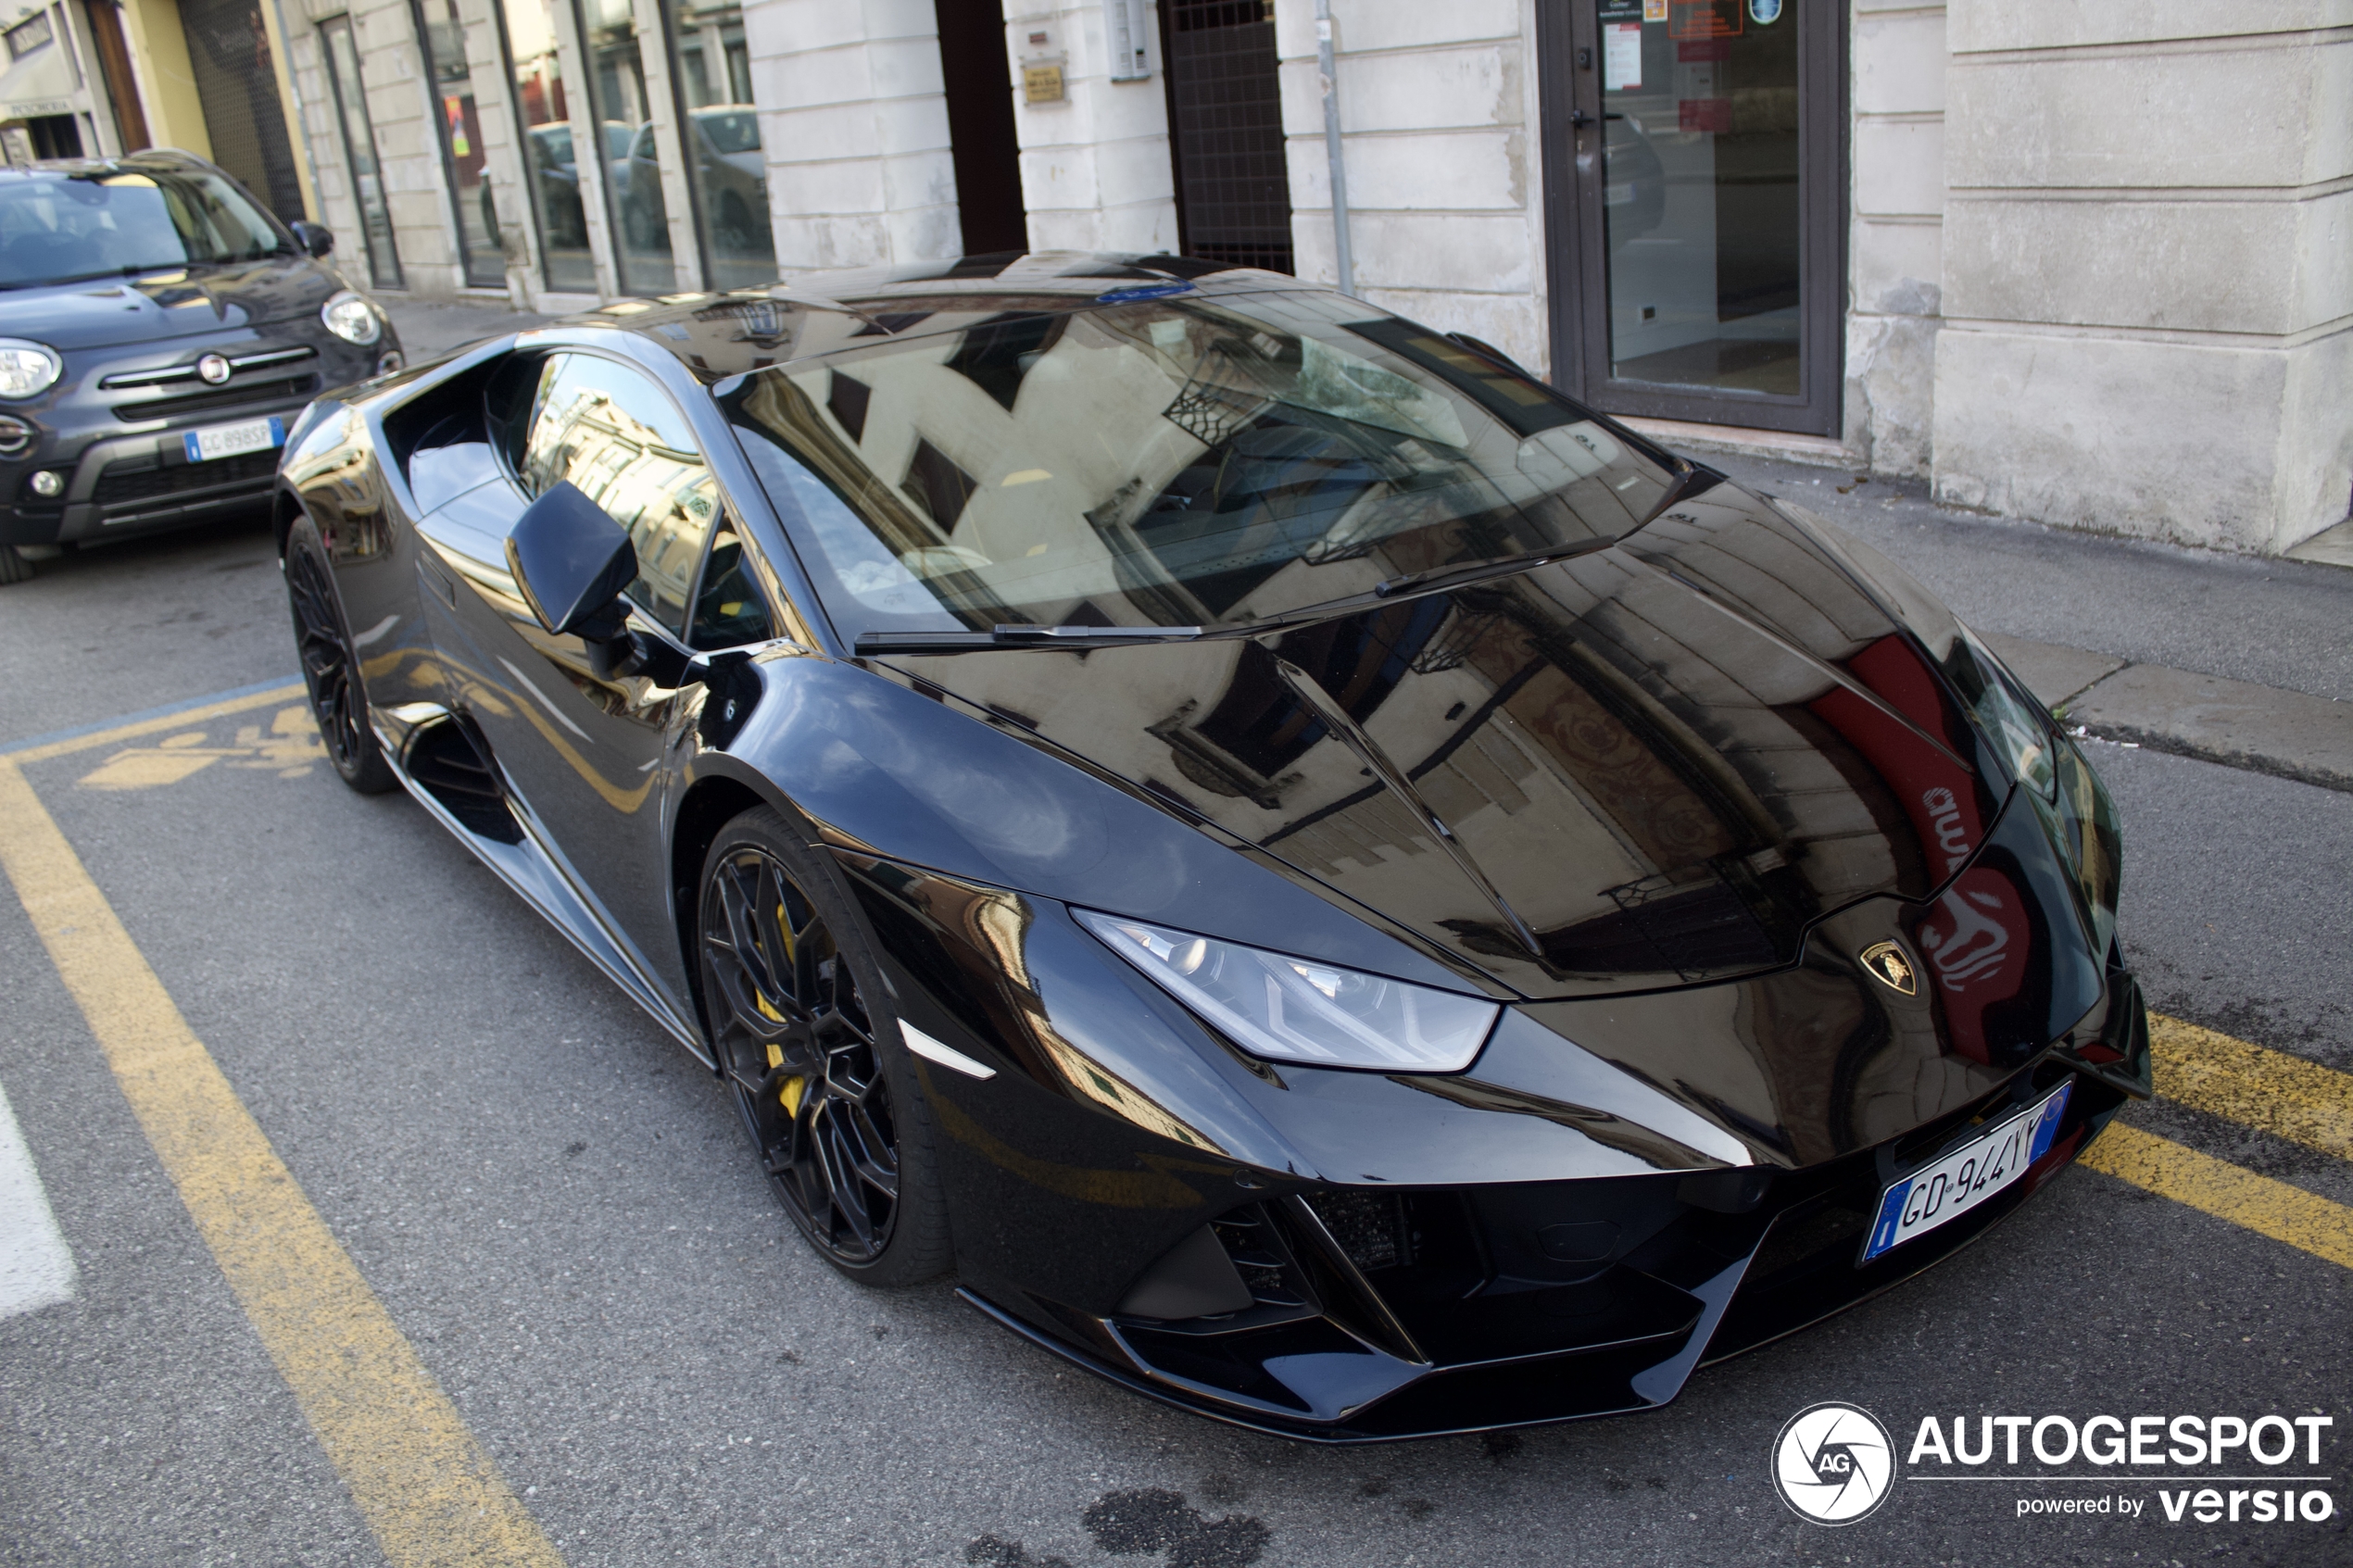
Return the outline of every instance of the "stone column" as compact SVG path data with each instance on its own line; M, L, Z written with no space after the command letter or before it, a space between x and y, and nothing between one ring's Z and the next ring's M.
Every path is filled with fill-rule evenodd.
M2259 6L2185 0L1951 0L1943 329L1935 351L1933 485L1940 499L2044 521L2237 550L2277 553L2345 517L2353 489L2353 8L2341 0L2281 0Z
M1876 472L1924 476L1929 470L1934 352L1941 302L1946 51L1945 6L1911 0L1855 0L1851 48L1851 198L1843 431L1845 445Z
M759 107L778 265L785 271L907 262L962 254L955 182L933 0L750 0L743 13L754 101ZM957 4L986 4L990 0L946 0Z
M1534 0L1347 0L1332 7L1355 289L1365 297L1440 329L1470 332L1544 374L1549 359L1537 118ZM1330 282L1337 274L1313 0L1278 0L1276 6L1297 269L1302 277Z
M1154 74L1147 80L1111 82L1101 0L1004 0L1014 95L1014 114L1030 246L1038 250L1176 252L1179 243L1156 6L1147 10ZM1034 105L1024 102L1022 60L1036 49L1050 48L1061 56L1064 99ZM1045 33L1051 44L1030 45L1031 33Z

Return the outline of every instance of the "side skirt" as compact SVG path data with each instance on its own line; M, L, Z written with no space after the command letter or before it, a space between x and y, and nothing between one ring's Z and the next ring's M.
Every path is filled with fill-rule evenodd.
M708 1069L717 1072L717 1063L692 1021L680 1016L608 928L588 899L564 875L554 858L540 845L535 826L521 812L509 812L521 830L518 842L508 843L475 831L461 821L403 766L401 747L381 726L373 726L387 764L410 797L564 936Z

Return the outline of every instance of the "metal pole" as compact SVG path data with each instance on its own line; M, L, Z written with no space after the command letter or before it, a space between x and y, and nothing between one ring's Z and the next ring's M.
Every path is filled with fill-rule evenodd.
M1353 263L1339 107L1336 89L1330 0L1315 0L1315 20L1320 89L1322 98L1339 289L1344 293L1353 293Z

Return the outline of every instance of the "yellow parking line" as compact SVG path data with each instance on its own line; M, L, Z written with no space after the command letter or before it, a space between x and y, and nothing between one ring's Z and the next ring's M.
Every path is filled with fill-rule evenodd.
M2291 1055L2274 1051L2173 1018L2151 1013L2149 1022L2158 1095L2342 1159L2353 1160L2353 1077Z
M2349 1269L2353 1269L2353 1209L2241 1168L2133 1127L2113 1123L2082 1157L2082 1164Z
M16 759L0 758L0 862L214 1257L394 1568L502 1564L561 1568L562 1559L522 1505L271 1146L19 771ZM198 715L183 712L166 721L182 726Z
M181 730L204 721L269 705L307 698L306 687L296 682L281 687L208 704L87 734L69 737L7 754L6 761L20 765L120 743L124 740L166 730Z

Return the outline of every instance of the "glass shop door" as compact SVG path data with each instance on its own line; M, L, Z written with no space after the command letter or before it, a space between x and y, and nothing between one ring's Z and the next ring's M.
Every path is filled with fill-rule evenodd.
M1608 412L1824 434L1838 433L1846 175L1843 149L1845 0L1570 0L1539 9L1551 24L1543 45L1544 132L1553 259L1555 378L1567 389Z

